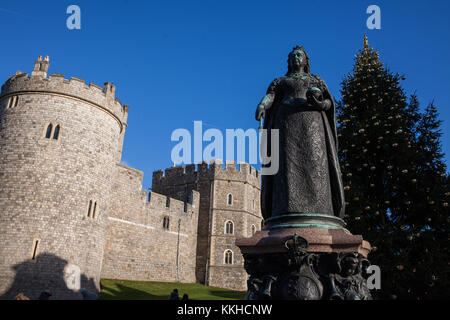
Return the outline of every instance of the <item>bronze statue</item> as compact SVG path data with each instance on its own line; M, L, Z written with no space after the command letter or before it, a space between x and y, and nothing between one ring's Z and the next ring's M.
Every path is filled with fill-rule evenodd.
M264 119L264 129L261 142L262 168L261 206L265 227L249 238L236 239L236 243L244 257L244 269L249 273L247 299L303 300L336 299L348 300L372 299L367 282L370 263L366 258L371 246L358 235L352 235L345 227L345 222L342 218L345 210L344 191L338 159L334 100L324 81L319 77L310 73L309 58L303 47L296 46L289 55L287 75L274 79L256 111L256 120ZM265 147L275 153L266 155Z
M257 107L255 118L259 121L263 116L264 120L264 129L279 129L279 171L274 175L262 175L261 207L264 219L279 216L310 214L319 216L324 215L342 217L345 209L344 193L337 153L337 137L335 119L335 102L324 81L319 76L310 74L309 58L304 48L297 46L290 53L288 59L288 70L287 74L272 81L265 96ZM270 151L270 130L268 130L267 147Z

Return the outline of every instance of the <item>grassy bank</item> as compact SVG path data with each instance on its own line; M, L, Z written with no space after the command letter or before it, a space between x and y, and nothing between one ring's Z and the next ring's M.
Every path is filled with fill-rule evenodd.
M168 300L173 289L177 288L179 293L180 299L185 292L191 300L243 300L245 297L245 292L234 291L226 289L206 286L196 283L189 283L157 282L135 281L107 279L102 279L101 284L103 288L99 299L106 300Z

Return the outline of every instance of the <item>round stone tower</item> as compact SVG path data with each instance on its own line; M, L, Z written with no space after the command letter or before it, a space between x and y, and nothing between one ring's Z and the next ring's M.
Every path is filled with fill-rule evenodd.
M8 79L1 89L0 102L0 298L12 298L20 292L34 299L43 291L51 291L52 299L71 298L80 298L79 289L98 290L105 239L107 216L116 165L120 161L128 111L115 96L115 85L106 82L104 88L93 84L87 85L79 78L64 79L64 75L54 74L46 77L50 59L39 57L30 76L20 72Z

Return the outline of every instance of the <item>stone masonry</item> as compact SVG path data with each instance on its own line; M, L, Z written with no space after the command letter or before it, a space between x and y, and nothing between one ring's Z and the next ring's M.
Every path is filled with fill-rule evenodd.
M116 182L113 186L111 208L108 219L107 236L101 276L104 278L155 281L182 282L195 282L195 254L199 199L199 194L195 191L190 192L187 203L152 192L148 193L141 189L143 176L143 172L118 164ZM163 228L163 221L166 216L169 222L167 229Z
M79 287L98 292L100 278L158 281L200 282L213 286L245 290L247 276L243 268L243 260L239 250L234 244L235 238L248 237L261 228L259 171L244 163L237 169L235 164L229 163L223 168L220 163L190 165L153 172L152 193L142 190L143 172L120 164L128 111L128 107L115 98L115 86L108 82L102 87L92 84L86 85L84 80L72 76L69 81L61 74L48 74L49 58L38 57L31 75L19 72L9 78L1 88L0 99L0 298L9 299L21 292L34 299L44 290L51 290L54 299L80 299ZM233 224L231 234L225 227Z
M255 232L261 229L260 191L259 172L247 163L241 163L237 170L235 162L228 162L224 169L220 161L215 161L209 166L205 163L198 164L198 170L195 170L195 165L189 165L185 167L177 167L166 169L165 174L160 170L153 173L152 190L159 193L182 200L193 190L200 192L200 207L198 221L198 229L196 259L196 281L212 286L223 287L239 290L246 290L247 275L243 267L243 260L238 247L234 245L235 238L250 237ZM225 253L228 249L232 253L232 264L225 263ZM226 233L226 222L232 222L234 232ZM231 195L231 203L227 202Z
M107 218L111 200L111 192L116 164L119 160L120 141L126 125L127 108L114 98L114 86L107 82L104 89L94 85L86 86L83 80L76 78L65 80L64 76L53 74L47 77L48 59L39 58L31 75L18 72L3 85L0 96L0 215L0 294L9 298L19 290L32 297L36 297L40 291L51 288L55 297L68 298L72 297L72 291L59 284L64 283L65 268L73 265L81 268L83 281L80 285L90 290L98 289L102 259L105 245ZM53 129L60 125L59 138L46 138L46 131L50 123ZM96 202L96 219L88 218L86 213L90 201Z

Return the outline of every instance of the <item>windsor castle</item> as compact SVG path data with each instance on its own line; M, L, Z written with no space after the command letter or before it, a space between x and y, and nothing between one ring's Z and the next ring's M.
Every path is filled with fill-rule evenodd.
M101 278L196 283L245 291L247 275L243 267L243 258L235 242L236 238L249 237L261 229L260 186L259 171L245 163L228 163L224 166L218 162L193 164L153 172L151 191L142 190L143 172L121 164L124 137L127 126L128 107L115 97L115 86L108 82L101 87L75 77L68 80L61 74L47 74L50 59L39 57L30 75L19 71L8 79L1 89L0 106L0 298L9 299L21 292L34 299L44 290L50 290L54 299L80 298L79 288L99 292Z

